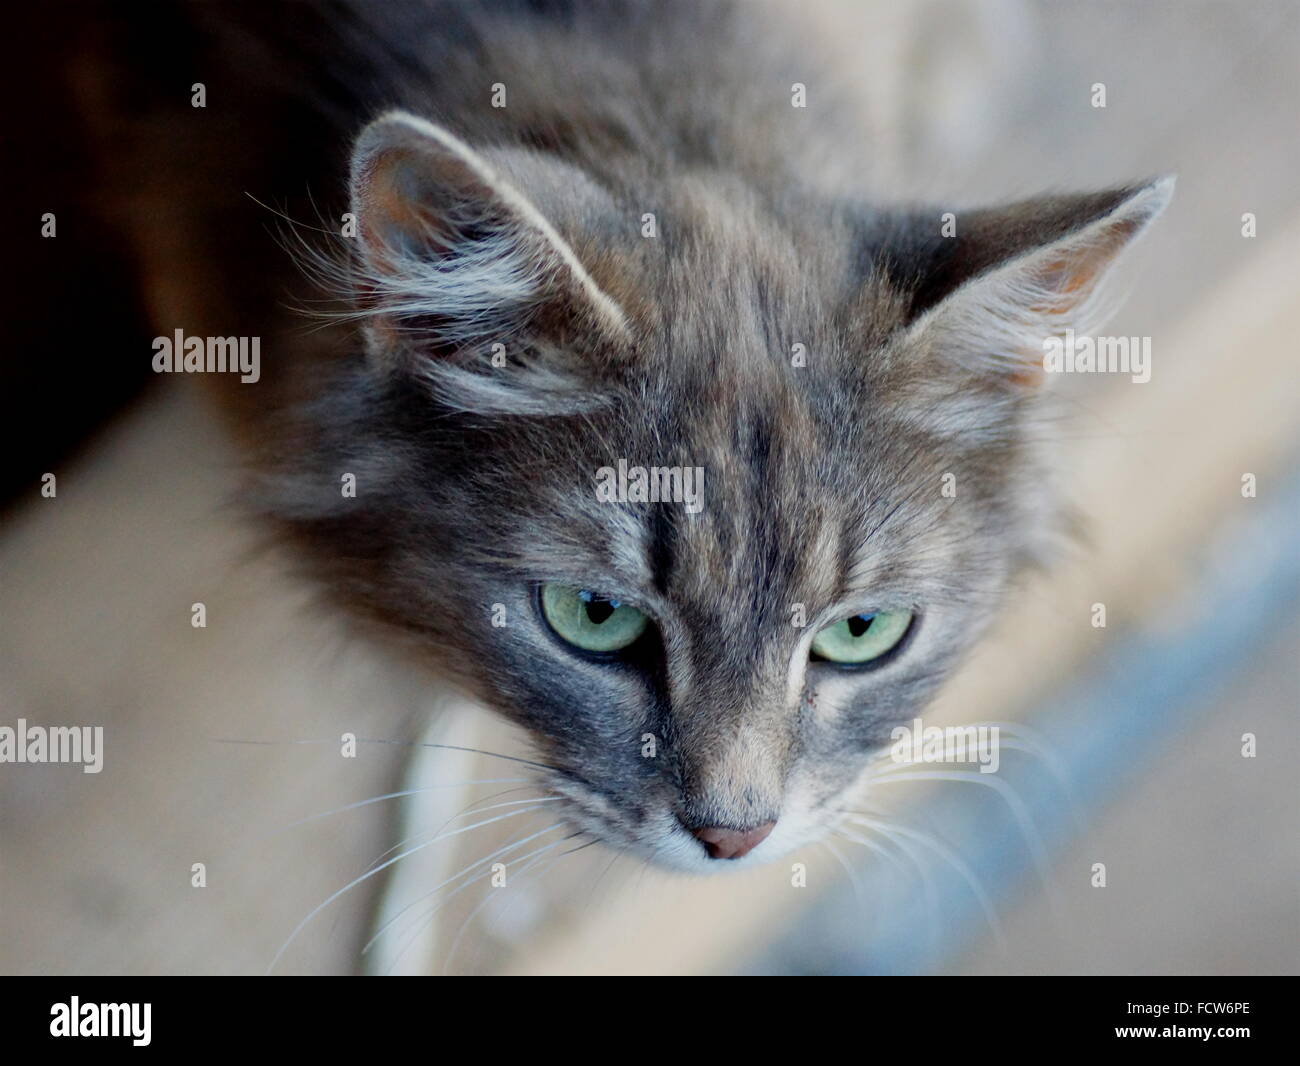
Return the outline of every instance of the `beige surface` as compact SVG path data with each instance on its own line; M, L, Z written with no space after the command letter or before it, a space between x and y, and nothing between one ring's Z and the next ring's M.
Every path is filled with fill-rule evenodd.
M334 625L321 619L275 557L254 554L256 539L232 520L222 500L232 484L228 454L206 410L188 390L162 390L88 460L60 472L57 498L37 500L4 530L0 545L4 608L0 621L0 718L50 725L99 725L105 729L104 768L94 776L69 765L0 768L0 972L261 972L294 923L342 875L350 876L383 847L376 809L351 814L346 833L328 819L278 836L267 833L296 819L384 789L401 767L392 751L364 747L356 760L342 760L336 745L255 747L217 743L217 738L290 740L339 736L345 730L391 736L411 698L397 674L356 653ZM286 960L289 969L347 969L368 898L359 894L342 919ZM191 888L191 865L206 862L208 888ZM207 604L207 629L190 627L193 602Z
M1300 790L1294 774L1300 751L1295 727L1300 688L1297 660L1300 631L1291 626L1253 662L1243 663L1230 700L1216 705L1200 729L1167 745L1158 757L1145 764L1137 789L1112 798L1109 811L1063 854L1053 870L1055 917L1045 896L1033 891L1004 917L1005 953L987 943L954 962L953 972L963 974L1293 974L1300 970ZM1103 890L1090 886L1092 863L1105 862L1109 881ZM1260 740L1255 759L1241 757L1241 736L1250 731Z

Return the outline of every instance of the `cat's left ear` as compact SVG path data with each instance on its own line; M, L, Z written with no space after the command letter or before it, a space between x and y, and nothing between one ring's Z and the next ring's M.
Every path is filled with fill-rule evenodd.
M372 362L383 370L412 370L428 382L454 385L464 404L519 406L533 401L540 409L571 385L573 348L591 354L625 339L628 327L621 307L596 284L571 247L531 200L481 154L444 128L407 113L394 110L364 128L353 151L350 192L359 245L353 282ZM508 371L494 372L485 352L494 346L518 348L527 341L527 365L512 350Z
M955 214L955 233L936 244L935 264L914 294L910 340L973 368L989 370L1014 386L1033 387L1044 381L1043 358L1049 339L1063 336L1069 329L1079 336L1099 329L1115 309L1105 284L1121 255L1170 202L1176 180L1170 175L1142 185L1093 194L1039 198L1002 207Z

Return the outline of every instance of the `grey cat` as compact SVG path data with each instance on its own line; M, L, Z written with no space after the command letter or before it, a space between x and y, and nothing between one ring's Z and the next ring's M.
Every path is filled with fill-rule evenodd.
M317 56L347 57L319 124L340 139L368 111L351 153L344 231L308 260L320 280L345 290L340 323L269 371L276 404L240 397L260 443L253 503L292 537L336 599L533 737L540 776L576 830L649 861L694 872L768 861L829 831L894 724L913 719L996 614L1019 570L1049 557L1063 523L1044 428L1043 339L1097 327L1105 278L1117 256L1169 202L1171 179L979 209L880 206L853 180L873 147L780 13L751 4L593 3L340 5L321 12Z

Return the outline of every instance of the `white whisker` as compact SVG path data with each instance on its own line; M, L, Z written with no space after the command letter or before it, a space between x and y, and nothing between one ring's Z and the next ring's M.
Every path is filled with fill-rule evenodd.
M466 809L447 819L435 829L416 832L398 842L372 861L371 866L383 859L393 852L402 848L419 839L440 833L448 826L460 818L483 813L490 810L513 806L559 802L562 797L530 797L525 799L482 806L477 803L469 805Z
M907 781L930 780L954 781L978 784L996 791L1007 805L1019 827L1031 854L1036 872L1044 888L1051 894L1050 865L1043 842L1023 801L1010 785L993 775L982 774L977 771L935 770L909 770L905 767L903 772L878 771L869 777L871 784Z
M877 819L859 814L850 819L869 828L887 829L912 839L933 851L951 865L965 881L980 905L1001 949L1005 952L1005 940L1000 921L983 884L963 858L937 838L909 827L881 822Z
M488 855L472 862L456 874L431 888L403 907L388 919L374 934L362 949L362 954L367 953L380 937L410 910L439 891L482 865L563 825L563 822L556 822L543 829L523 838L507 844ZM472 880L451 893L443 900L438 902L440 906L470 884Z
M458 947L475 916L489 903L495 898L495 890L490 888L487 895L472 909L463 922L460 929L450 947L443 968L444 975L448 972ZM516 879L522 878L529 870L539 862L543 853L580 834L574 834L536 850L530 855L514 860L521 863L525 859L530 860L515 875Z
M886 820L880 819L877 825L869 825L863 822L858 823L868 830L882 835L905 856L909 863L914 867L921 882L930 928L932 946L937 945L940 934L940 909L934 881L929 865L917 856L915 852L905 839L892 832Z
M525 808L524 810L509 812L470 826L464 827L419 845L389 860L359 876L332 894L320 903L301 920L275 954L266 971L269 976L284 953L305 926L328 905L350 890L391 865L443 839L449 838L495 822L528 813L533 808Z
M460 782L444 783L393 792L361 800L291 822L274 832L280 832L337 814L360 808L369 805L397 798L420 794L446 788L457 788L496 783L529 783L531 779L516 778L514 779L480 779Z
M851 888L860 910L866 910L866 898L862 891L858 872L834 845L828 837L818 842L828 850L844 870L849 880Z

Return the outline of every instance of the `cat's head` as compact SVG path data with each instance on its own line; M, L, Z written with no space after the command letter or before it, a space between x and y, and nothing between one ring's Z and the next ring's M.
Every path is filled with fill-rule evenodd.
M884 213L791 190L771 195L714 174L636 175L621 185L530 149L473 149L429 122L393 113L364 130L355 151L351 195L358 225L351 274L367 352L347 377L327 384L311 412L310 455L280 508L309 538L347 601L408 632L440 668L529 732L575 827L659 863L692 870L763 861L820 835L893 725L913 718L998 609L1010 577L1045 548L1056 518L1040 420L1043 338L1092 325L1100 282L1118 253L1168 202L1169 180L1097 194L1046 198L942 218L941 210ZM355 496L339 492L344 474L356 475Z

